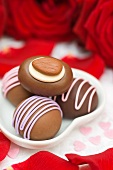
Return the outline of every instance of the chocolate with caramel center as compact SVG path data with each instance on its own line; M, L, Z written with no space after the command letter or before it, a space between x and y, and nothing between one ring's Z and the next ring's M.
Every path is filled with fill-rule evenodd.
M58 60L54 58L49 57L45 58L47 57L42 57L35 59L32 63L32 65L35 69L36 70L41 73L46 75L53 76L60 74L60 73L62 70L62 63Z
M18 77L21 84L25 89L34 94L36 94L42 96L54 96L62 94L66 92L69 88L73 80L73 76L72 71L68 64L67 64L61 60L47 56L34 56L36 57L27 58L20 66L18 74ZM31 68L33 72L37 72L35 75L35 77L38 75L38 78L42 77L44 76L43 75L39 77L39 72L41 75L41 73L34 69L33 71L33 65L32 66L33 61L38 60L38 58L40 58L39 61L43 58L45 59L48 58L46 64L48 66L52 64L50 63L56 63L56 59L57 60L61 63L62 69L61 73L59 75L55 76L48 76L47 79L49 78L53 79L61 77L59 80L51 82L45 82L41 80L41 81L37 79L33 77L30 73L29 69L31 65L32 68ZM41 66L45 71L45 67L41 65ZM47 72L46 74L45 76L47 76ZM55 60L54 61L54 62L51 61Z

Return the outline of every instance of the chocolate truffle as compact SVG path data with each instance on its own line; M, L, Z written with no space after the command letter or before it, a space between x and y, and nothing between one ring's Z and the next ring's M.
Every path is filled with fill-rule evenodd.
M65 118L74 119L74 118L82 116L90 113L95 110L98 104L98 96L96 90L97 89L93 86L87 81L80 78L77 78L73 80L73 82L67 92L61 95L57 96L54 97L54 99L60 106L63 112L64 119Z
M55 58L46 56L37 56L35 57L29 58L27 59L20 65L19 74L18 74L21 85L26 89L32 93L37 95L44 96L50 96L59 95L67 91L71 84L73 79L73 76L71 68L65 63Z
M18 79L18 74L19 66L15 67L9 71L5 74L2 80L2 89L4 97L8 99L14 106L16 106L23 100L24 100L32 95L31 93L22 87Z
M17 134L19 134L24 138L30 140L44 140L49 139L54 137L59 130L61 125L62 119L62 112L59 106L56 102L49 98L40 96L33 96L23 101L16 109L13 116L13 125L16 130Z

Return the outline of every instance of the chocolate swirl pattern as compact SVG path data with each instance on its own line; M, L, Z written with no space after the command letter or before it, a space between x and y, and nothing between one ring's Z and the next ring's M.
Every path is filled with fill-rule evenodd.
M63 95L55 96L54 99L60 106L63 112L64 117L67 118L74 118L85 115L92 112L94 110L95 110L98 104L98 98L96 88L87 81L80 78L75 78L72 83L67 92L62 94Z
M53 110L59 110L60 114L61 112L61 118L62 116L62 112L58 104L49 98L37 96L33 96L23 101L15 111L14 113L13 120L13 125L16 130L17 134L19 134L19 131L24 131L23 137L26 139L30 139L30 135L33 128L33 127L38 120L40 118L45 114Z

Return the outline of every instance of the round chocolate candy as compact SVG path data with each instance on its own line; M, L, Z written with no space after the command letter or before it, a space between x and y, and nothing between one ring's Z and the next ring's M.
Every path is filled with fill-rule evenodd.
M60 128L62 120L62 112L59 106L56 102L51 99L46 97L37 96L33 96L23 101L16 109L13 116L13 125L16 130L17 134L20 134L23 138L31 140L44 140L52 138L56 135Z
M22 86L29 91L34 94L44 96L50 96L59 95L67 91L71 84L73 79L73 76L71 68L65 63L55 58L46 56L37 56L35 57L29 58L24 61L20 66L19 73L19 79L21 83Z
M82 116L90 113L95 110L98 104L98 96L96 90L97 89L93 86L87 81L80 78L77 78L73 80L73 82L67 92L62 94L63 95L55 96L54 99L60 106L63 112L64 119L65 118L74 119L74 118Z
M22 87L18 79L18 74L19 66L18 66L16 67L15 67L9 71L5 74L2 80L2 89L4 97L8 99L14 106L17 106L19 103L32 95L31 93Z

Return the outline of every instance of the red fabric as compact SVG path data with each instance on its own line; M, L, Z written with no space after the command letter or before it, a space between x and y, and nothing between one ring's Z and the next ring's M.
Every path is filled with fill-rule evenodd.
M5 31L5 33L17 39L23 39L36 38L40 39L49 40L60 41L73 39L74 37L72 30L73 21L75 17L76 7L76 1L74 0L65 0L61 1L55 0L52 1L48 0L21 0L17 0L12 3L12 1L10 0L5 0L7 13L7 21Z
M99 55L103 58L107 66L113 67L113 61L112 63L113 57L113 0L77 0L78 8L81 4L81 10L79 10L79 16L76 21L73 30L88 50L96 52Z
M74 154L67 154L66 156L69 160L72 163L76 165L89 164L90 168L92 169L90 170L113 170L113 148L111 148L101 153L93 155L83 156L78 155Z
M84 59L80 59L75 57L76 56L66 56L63 58L61 59L65 62L69 64L67 65L70 65L70 67L82 70L88 72L88 73L93 75L94 76L99 79L103 73L105 68L105 64L103 60L100 56L92 54L92 55Z
M14 170L78 170L78 167L75 165L74 165L68 161L65 160L49 152L45 151L41 151L37 153L32 156L25 161L21 163L13 165L12 166Z
M5 8L3 2L3 0L0 0L0 38L3 34L3 32L5 27L6 15Z
M46 151L41 151L33 155L25 161L24 162L12 165L13 169L16 170L32 170L30 169L37 170L37 169L44 170L48 170L52 169L57 170L94 170L113 170L113 148L111 148L103 152L98 154L85 156L81 156L76 154L66 154L66 158L67 157L69 161L63 159L57 156L56 155ZM81 167L80 165L85 165Z
M26 58L38 55L50 55L51 52L54 46L54 43L52 42L43 41L33 40L32 39L30 40L22 47L18 49L13 48L9 48L7 51L1 51L0 54L0 77L1 77L8 71L14 67L20 65Z
M11 142L6 138L2 132L0 132L0 161L2 161L6 156L10 148L10 144Z

